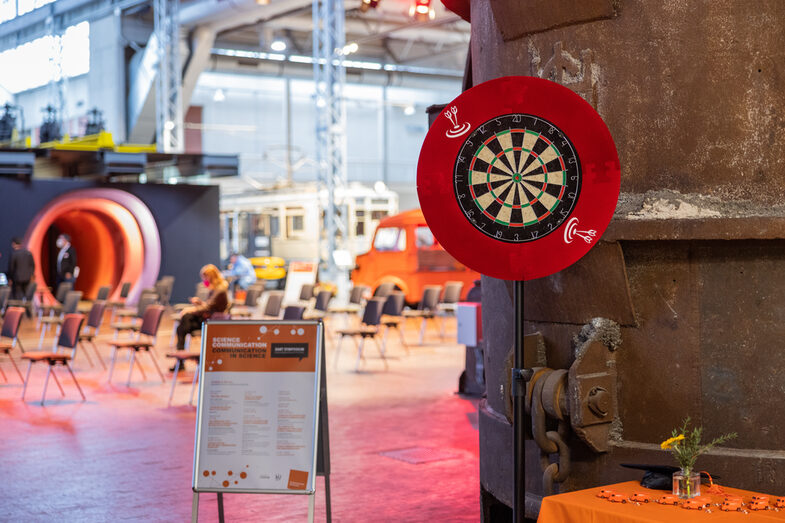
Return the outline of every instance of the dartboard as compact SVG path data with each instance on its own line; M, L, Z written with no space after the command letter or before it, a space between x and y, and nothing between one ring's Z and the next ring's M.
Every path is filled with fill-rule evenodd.
M580 192L580 161L570 140L558 127L544 119L530 114L505 114L482 123L466 138L455 162L455 196L466 218L481 232L498 240L515 243L533 241L550 234L570 216Z
M547 80L530 77L503 77L474 86L449 103L433 121L421 149L417 171L417 191L425 220L441 246L467 267L486 275L508 280L528 280L553 274L573 264L595 246L613 217L620 190L620 169L617 152L608 128L592 106L569 88Z

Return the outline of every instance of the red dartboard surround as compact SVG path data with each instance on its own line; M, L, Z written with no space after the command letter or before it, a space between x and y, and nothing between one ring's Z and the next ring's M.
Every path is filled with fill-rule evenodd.
M613 216L620 191L620 170L617 152L608 128L592 106L571 90L554 82L533 77L511 76L488 81L465 91L449 104L432 124L420 152L417 174L417 190L423 214L435 237L448 252L467 267L489 276L509 280L529 280L551 275L575 263L597 243Z

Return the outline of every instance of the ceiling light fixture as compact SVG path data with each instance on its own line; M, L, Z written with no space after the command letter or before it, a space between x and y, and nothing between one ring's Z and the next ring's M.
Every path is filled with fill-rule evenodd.
M286 42L285 41L280 39L276 39L270 44L270 48L274 51L279 52L286 50L287 46Z
M216 89L216 90L213 97L213 101L218 102L223 102L225 99L225 94L223 90L219 88L220 89Z

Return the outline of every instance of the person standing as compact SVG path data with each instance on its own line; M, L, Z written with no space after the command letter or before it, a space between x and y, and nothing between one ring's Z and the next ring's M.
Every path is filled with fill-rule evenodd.
M70 242L71 239L69 235L64 233L57 236L56 245L59 249L56 267L57 271L57 285L63 282L75 282L76 278L75 272L77 265L77 254Z
M12 238L12 253L9 261L8 278L12 284L12 293L14 299L21 300L26 293L34 273L35 265L34 259L32 253L22 245L22 241L17 237Z

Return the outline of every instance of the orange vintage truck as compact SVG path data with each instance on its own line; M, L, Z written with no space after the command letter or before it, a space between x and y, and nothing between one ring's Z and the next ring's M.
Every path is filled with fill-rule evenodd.
M479 273L472 271L457 261L439 245L427 225L420 208L403 212L381 220L375 232L370 251L357 257L355 270L351 272L354 285L368 285L374 292L381 283L392 282L405 294L407 303L412 304L420 301L425 285L443 285L449 281L460 281L464 283L461 299L465 298L474 281L480 278Z

